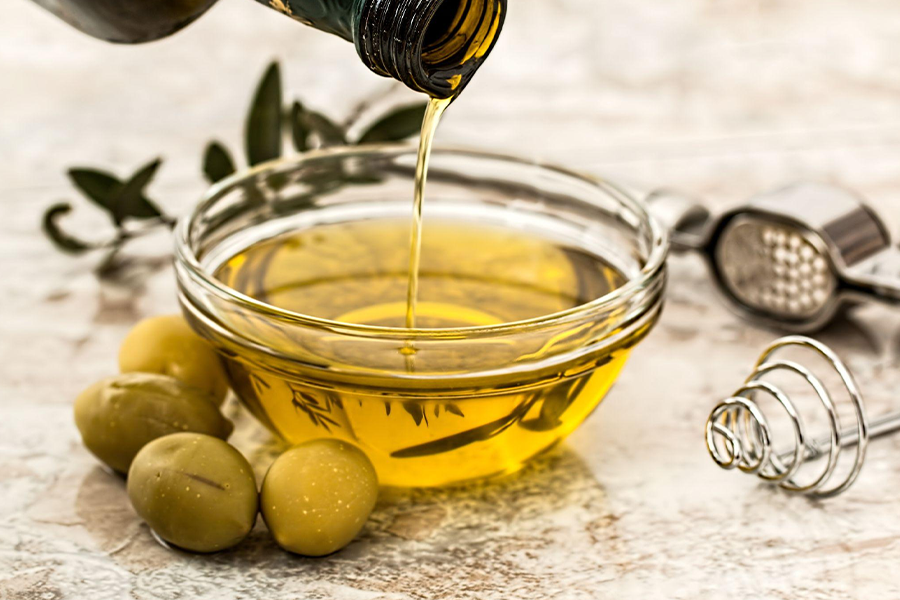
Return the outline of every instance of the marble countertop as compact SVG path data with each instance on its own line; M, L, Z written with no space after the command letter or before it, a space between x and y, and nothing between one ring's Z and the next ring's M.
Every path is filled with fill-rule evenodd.
M71 416L71 401L84 386L114 371L116 346L136 319L175 309L173 274L161 270L140 287L101 286L91 274L91 259L72 259L54 252L38 230L42 209L56 200L76 198L63 173L71 165L103 166L124 173L159 154L167 159L151 191L172 213L184 212L205 188L199 170L203 143L215 136L237 147L250 88L270 58L281 57L290 92L337 116L389 84L367 73L348 44L300 27L246 0L224 0L196 25L167 41L136 48L113 47L81 36L25 0L5 3L0 28L0 404L0 599L339 598L343 599L684 598L891 598L900 593L900 439L874 442L858 485L841 498L819 503L787 495L713 466L702 441L702 428L710 408L743 380L761 349L778 335L737 320L720 305L698 259L674 257L667 310L659 326L637 351L605 404L555 455L507 481L454 490L386 493L359 541L327 560L302 560L279 551L261 526L237 551L207 557L173 553L159 546L131 512L120 480L105 473L81 446ZM795 179L814 179L854 187L900 228L900 15L895 0L516 0L499 49L446 120L440 142L501 149L605 175L648 189L661 185L679 187L720 207ZM843 354L857 375L874 415L900 405L900 313L870 306L819 334ZM263 434L232 405L240 423L238 442L249 450ZM103 219L79 200L72 223L101 227Z

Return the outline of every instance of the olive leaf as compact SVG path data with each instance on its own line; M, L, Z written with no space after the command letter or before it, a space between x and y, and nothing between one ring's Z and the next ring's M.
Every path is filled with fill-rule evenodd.
M291 135L294 148L300 152L304 152L314 147L327 147L339 145L347 145L346 129L322 113L307 109L301 102L294 102L289 113Z
M61 229L58 220L72 211L72 205L62 202L51 206L45 211L42 221L42 230L51 240L57 248L69 254L78 255L89 251L95 249L94 245L83 241L67 233Z
M342 128L322 113L306 110L302 111L302 118L310 134L318 139L319 145L323 147L327 147L347 144L346 134Z
M425 457L456 450L472 444L489 440L499 435L518 422L522 420L539 398L540 394L533 394L519 405L511 414L479 427L450 436L393 452L390 457L400 459Z
M444 406L445 411L460 417L465 417L463 412L456 404L450 403L445 403Z
M562 424L561 418L578 398L591 378L587 376L582 376L566 384L561 384L551 391L544 397L539 414L535 419L524 420L520 423L521 427L530 431L541 432L550 431L558 427Z
M361 135L357 143L362 144L401 141L416 135L420 132L427 107L427 104L423 103L398 108L375 122Z
M465 416L461 409L457 405L450 403L445 403L441 404L436 404L434 407L434 415L436 418L440 416L442 408L445 412L461 417L465 417Z
M204 153L203 167L203 171L208 181L212 183L216 183L235 173L236 169L233 159L227 149L220 142L214 141L208 144Z
M157 158L139 169L128 181L115 191L111 202L113 215L118 224L128 218L142 219L161 218L162 214L158 207L144 195L144 190L152 180L162 163L161 159Z
M89 200L113 216L114 212L114 199L116 191L122 186L122 182L115 176L108 172L87 168L73 168L68 170L68 175L74 186Z
M293 394L292 403L296 411L301 412L306 415L314 426L323 428L327 432L331 433L331 426L340 427L339 423L330 417L331 407L328 399L324 406L316 397L301 390L292 385L290 387Z
M298 152L306 152L309 148L308 139L310 134L310 130L304 117L305 109L301 103L295 101L292 106L291 110L290 119L292 139L294 147Z
M404 410L412 417L416 424L416 426L420 426L424 421L427 427L428 421L421 403L410 401L402 404Z
M246 146L246 154L248 163L252 166L280 157L282 153L282 86L279 62L270 63L256 91L247 120L245 136Z
M332 393L326 393L325 396L327 409L330 411L334 410L335 407L340 410L344 409L343 401L339 395Z
M127 182L123 182L111 173L89 168L72 168L67 172L75 187L83 193L85 197L108 213L115 224L119 225L127 218L145 219L162 217L162 212L145 195L144 190L155 174L161 163L161 159L156 159L138 170Z

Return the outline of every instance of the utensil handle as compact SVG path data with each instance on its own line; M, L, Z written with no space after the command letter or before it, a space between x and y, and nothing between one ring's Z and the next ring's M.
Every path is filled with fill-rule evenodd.
M846 272L845 279L856 290L875 300L891 304L900 304L900 248L891 247L855 265Z
M706 246L708 225L711 221L711 215L708 209L695 199L673 190L659 189L648 194L646 201L650 209L652 216L670 232L670 243L672 251L678 253L701 250Z
M900 412L886 415L870 422L869 427L869 440L875 439L887 436L900 431ZM805 461L814 461L827 455L830 445L831 436L827 435L815 439L806 444ZM847 448L855 447L859 440L858 429L854 427L842 430L841 437L841 448ZM778 457L782 460L787 460L793 458L794 450L779 452Z

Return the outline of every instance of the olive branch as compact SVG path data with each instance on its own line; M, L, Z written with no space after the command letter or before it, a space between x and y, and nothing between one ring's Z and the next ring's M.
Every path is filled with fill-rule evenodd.
M298 152L335 146L403 141L418 133L427 106L423 102L397 107L368 119L373 99L367 99L357 105L347 119L340 123L296 100L285 103L280 65L276 60L268 66L254 93L244 126L244 154L248 165L253 166L282 157L288 147ZM42 217L42 230L59 251L74 256L96 253L102 255L94 271L100 279L114 279L136 262L123 251L132 241L163 229L173 229L176 219L164 212L147 192L164 161L157 157L124 179L107 170L87 167L70 168L67 173L72 184L88 202L107 214L114 231L104 239L93 240L71 232L64 227L65 218L75 209L70 201L56 202L47 208ZM207 144L202 157L202 171L208 183L216 183L237 172L238 168L232 153L219 141L213 140ZM366 119L371 122L352 140L350 134Z
M293 386L289 386L293 395L291 402L296 410L305 414L310 420L314 426L323 428L330 433L332 427L340 427L340 424L329 416L332 412L334 405L343 410L343 406L340 399L335 396L330 395L326 395L323 402L312 395L304 392Z

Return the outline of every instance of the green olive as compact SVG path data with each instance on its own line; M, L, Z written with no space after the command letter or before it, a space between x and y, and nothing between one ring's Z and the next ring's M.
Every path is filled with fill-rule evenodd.
M305 443L286 452L272 464L263 482L260 501L263 517L277 543L286 550L305 556L325 556L346 547L362 529L374 507L378 496L378 481L374 467L363 452L349 443L330 439L322 439Z
M167 376L142 373L130 373L101 380L83 391L74 402L75 421L87 449L116 472L127 473L133 459L145 444L163 436L184 431L204 433L227 440L234 427L221 413L211 397L199 390Z
M134 327L123 342L119 354L119 366L122 373L141 372L165 374L204 391L214 397L217 403L221 404L228 392L228 383L223 366L214 348L205 340L196 334L181 315L168 315L145 319Z
M128 474L127 491L132 504L139 516L164 540L185 550L204 553L220 551L235 546L249 534L255 523L258 511L258 494L253 470L245 457L227 443L215 437L191 433L180 433L163 437L148 444L137 454Z

